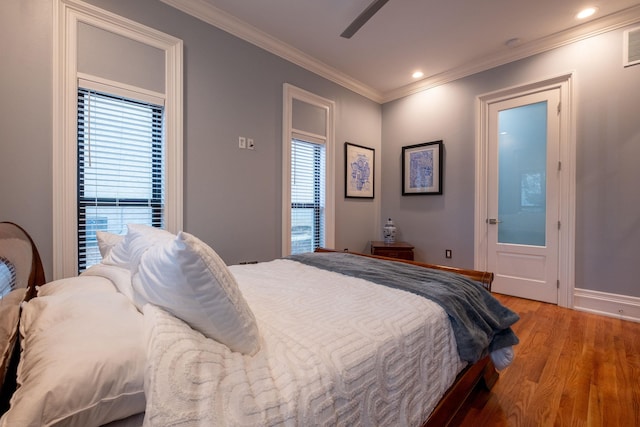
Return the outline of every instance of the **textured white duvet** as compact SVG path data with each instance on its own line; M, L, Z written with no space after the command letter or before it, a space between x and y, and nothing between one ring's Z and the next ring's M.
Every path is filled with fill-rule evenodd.
M277 260L267 263L230 267L248 304L256 317L261 338L261 348L253 357L232 352L226 347L194 331L184 323L160 309L147 305L144 310L149 347L145 386L147 402L145 426L316 426L383 426L420 425L428 416L464 365L458 357L455 339L445 313L437 304L415 295L286 260Z

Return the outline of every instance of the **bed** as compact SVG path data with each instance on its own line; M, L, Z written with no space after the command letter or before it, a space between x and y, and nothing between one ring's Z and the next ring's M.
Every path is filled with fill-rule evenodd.
M17 372L17 389L12 395L10 409L0 418L0 426L63 425L203 425L409 425L446 425L472 388L481 381L489 388L497 377L495 366L505 367L510 362L517 339L509 327L519 318L487 293L493 276L489 273L445 268L326 250L255 264L226 266L213 249L189 233L174 234L133 223L125 236L97 233L103 261L77 277L51 282L37 288L37 296L22 304L19 327L21 352ZM422 295L421 282L436 290L433 295ZM446 303L445 288L454 288L453 302ZM466 308L467 300L476 304Z

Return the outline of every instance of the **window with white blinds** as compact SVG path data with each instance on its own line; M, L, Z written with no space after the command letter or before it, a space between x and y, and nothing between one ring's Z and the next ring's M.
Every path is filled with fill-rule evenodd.
M96 230L102 230L117 234L125 234L127 223L139 223L163 228L165 196L163 133L164 106L79 87L77 108L78 212L78 272L82 271L101 260L96 238Z
M325 176L326 164L325 145L294 139L291 142L291 254L315 251L318 247L324 246L325 226Z

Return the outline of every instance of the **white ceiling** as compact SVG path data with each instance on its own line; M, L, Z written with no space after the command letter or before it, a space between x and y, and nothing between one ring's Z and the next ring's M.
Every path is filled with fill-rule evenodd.
M640 0L391 0L349 40L339 36L343 31L373 0L161 0L171 5L343 85L378 102L383 102L540 52L605 31L640 22ZM597 14L581 23L574 16L586 6L598 6ZM420 81L414 81L410 74L421 69L425 75ZM515 45L507 46L506 41L517 38Z

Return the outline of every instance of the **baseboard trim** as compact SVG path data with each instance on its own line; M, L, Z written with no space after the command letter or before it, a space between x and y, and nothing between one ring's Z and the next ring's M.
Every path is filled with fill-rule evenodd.
M576 310L632 321L640 323L640 298L635 297L608 293L597 291L576 288L574 291L574 304L573 308Z

